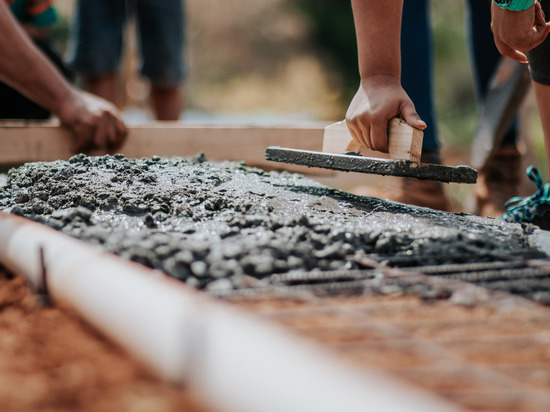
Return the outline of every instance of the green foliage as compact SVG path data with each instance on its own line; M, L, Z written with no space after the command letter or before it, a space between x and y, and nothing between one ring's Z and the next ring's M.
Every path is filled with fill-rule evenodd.
M432 2L432 22L435 50L435 82L436 106L441 140L446 143L469 147L472 140L477 122L477 113L473 83L466 41L464 26L464 6L462 1L450 0L439 0Z
M357 50L352 10L350 1L334 0L295 0L293 5L309 22L313 40L330 66L337 71L341 78L341 101L346 106L353 96L359 84L359 78L357 60Z
M64 16L59 16L58 21L52 26L51 31L52 38L55 43L60 49L60 50L64 51L67 45L69 40L70 30L70 22L68 18Z

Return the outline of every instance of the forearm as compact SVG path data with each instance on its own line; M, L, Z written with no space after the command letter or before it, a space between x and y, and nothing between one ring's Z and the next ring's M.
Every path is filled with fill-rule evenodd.
M400 45L401 19L403 4L403 0L390 0L386 1L374 0L352 0L352 5L356 30L360 75L363 80L371 76L383 76L400 77Z
M17 89L31 99L54 113L58 115L62 107L62 102L69 100L73 91L68 83L58 72L55 68L37 49L13 17L3 1L0 1L0 29L2 33L0 37L0 79Z

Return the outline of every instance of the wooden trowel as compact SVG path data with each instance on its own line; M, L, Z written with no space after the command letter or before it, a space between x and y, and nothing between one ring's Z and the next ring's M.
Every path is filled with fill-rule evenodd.
M423 132L408 125L403 119L395 118L388 123L388 143L389 153L384 153L372 150L361 145L352 137L344 120L325 127L322 152L310 151L277 147L268 147L266 151L266 160L344 171L417 178L425 180L432 180L444 182L475 183L477 179L477 171L467 166L445 166L420 162L423 137Z

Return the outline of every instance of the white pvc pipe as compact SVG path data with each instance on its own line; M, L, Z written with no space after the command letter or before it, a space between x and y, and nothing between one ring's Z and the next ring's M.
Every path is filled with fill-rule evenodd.
M70 304L89 322L146 364L162 378L177 383L188 382L220 411L235 412L372 411L444 411L457 409L431 396L406 387L382 375L352 369L315 346L305 343L277 328L191 290L183 284L159 273L126 261L39 224L0 212L0 262L13 271L25 275L35 286L41 283L40 247L44 248L49 290L53 298Z
M43 246L47 273L48 287L53 298L68 302L90 323L122 345L156 371L164 378L174 382L181 382L184 378L188 339L185 339L183 326L192 324L197 317L202 301L197 294L179 286L178 282L160 274L106 253L97 248L83 243L45 226L26 221L21 218L2 214L0 218L0 260L14 272L24 274L36 288L41 282L41 269L39 251Z

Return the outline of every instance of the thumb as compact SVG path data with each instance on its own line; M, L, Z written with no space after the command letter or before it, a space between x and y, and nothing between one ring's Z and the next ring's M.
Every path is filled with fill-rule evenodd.
M404 119L410 126L420 130L424 130L427 126L426 124L420 117L416 111L414 105L411 103L404 105L401 111L401 114Z
M527 56L523 53L512 48L501 42L497 41L495 41L497 48L502 55L517 61L521 63L528 63L528 61Z

